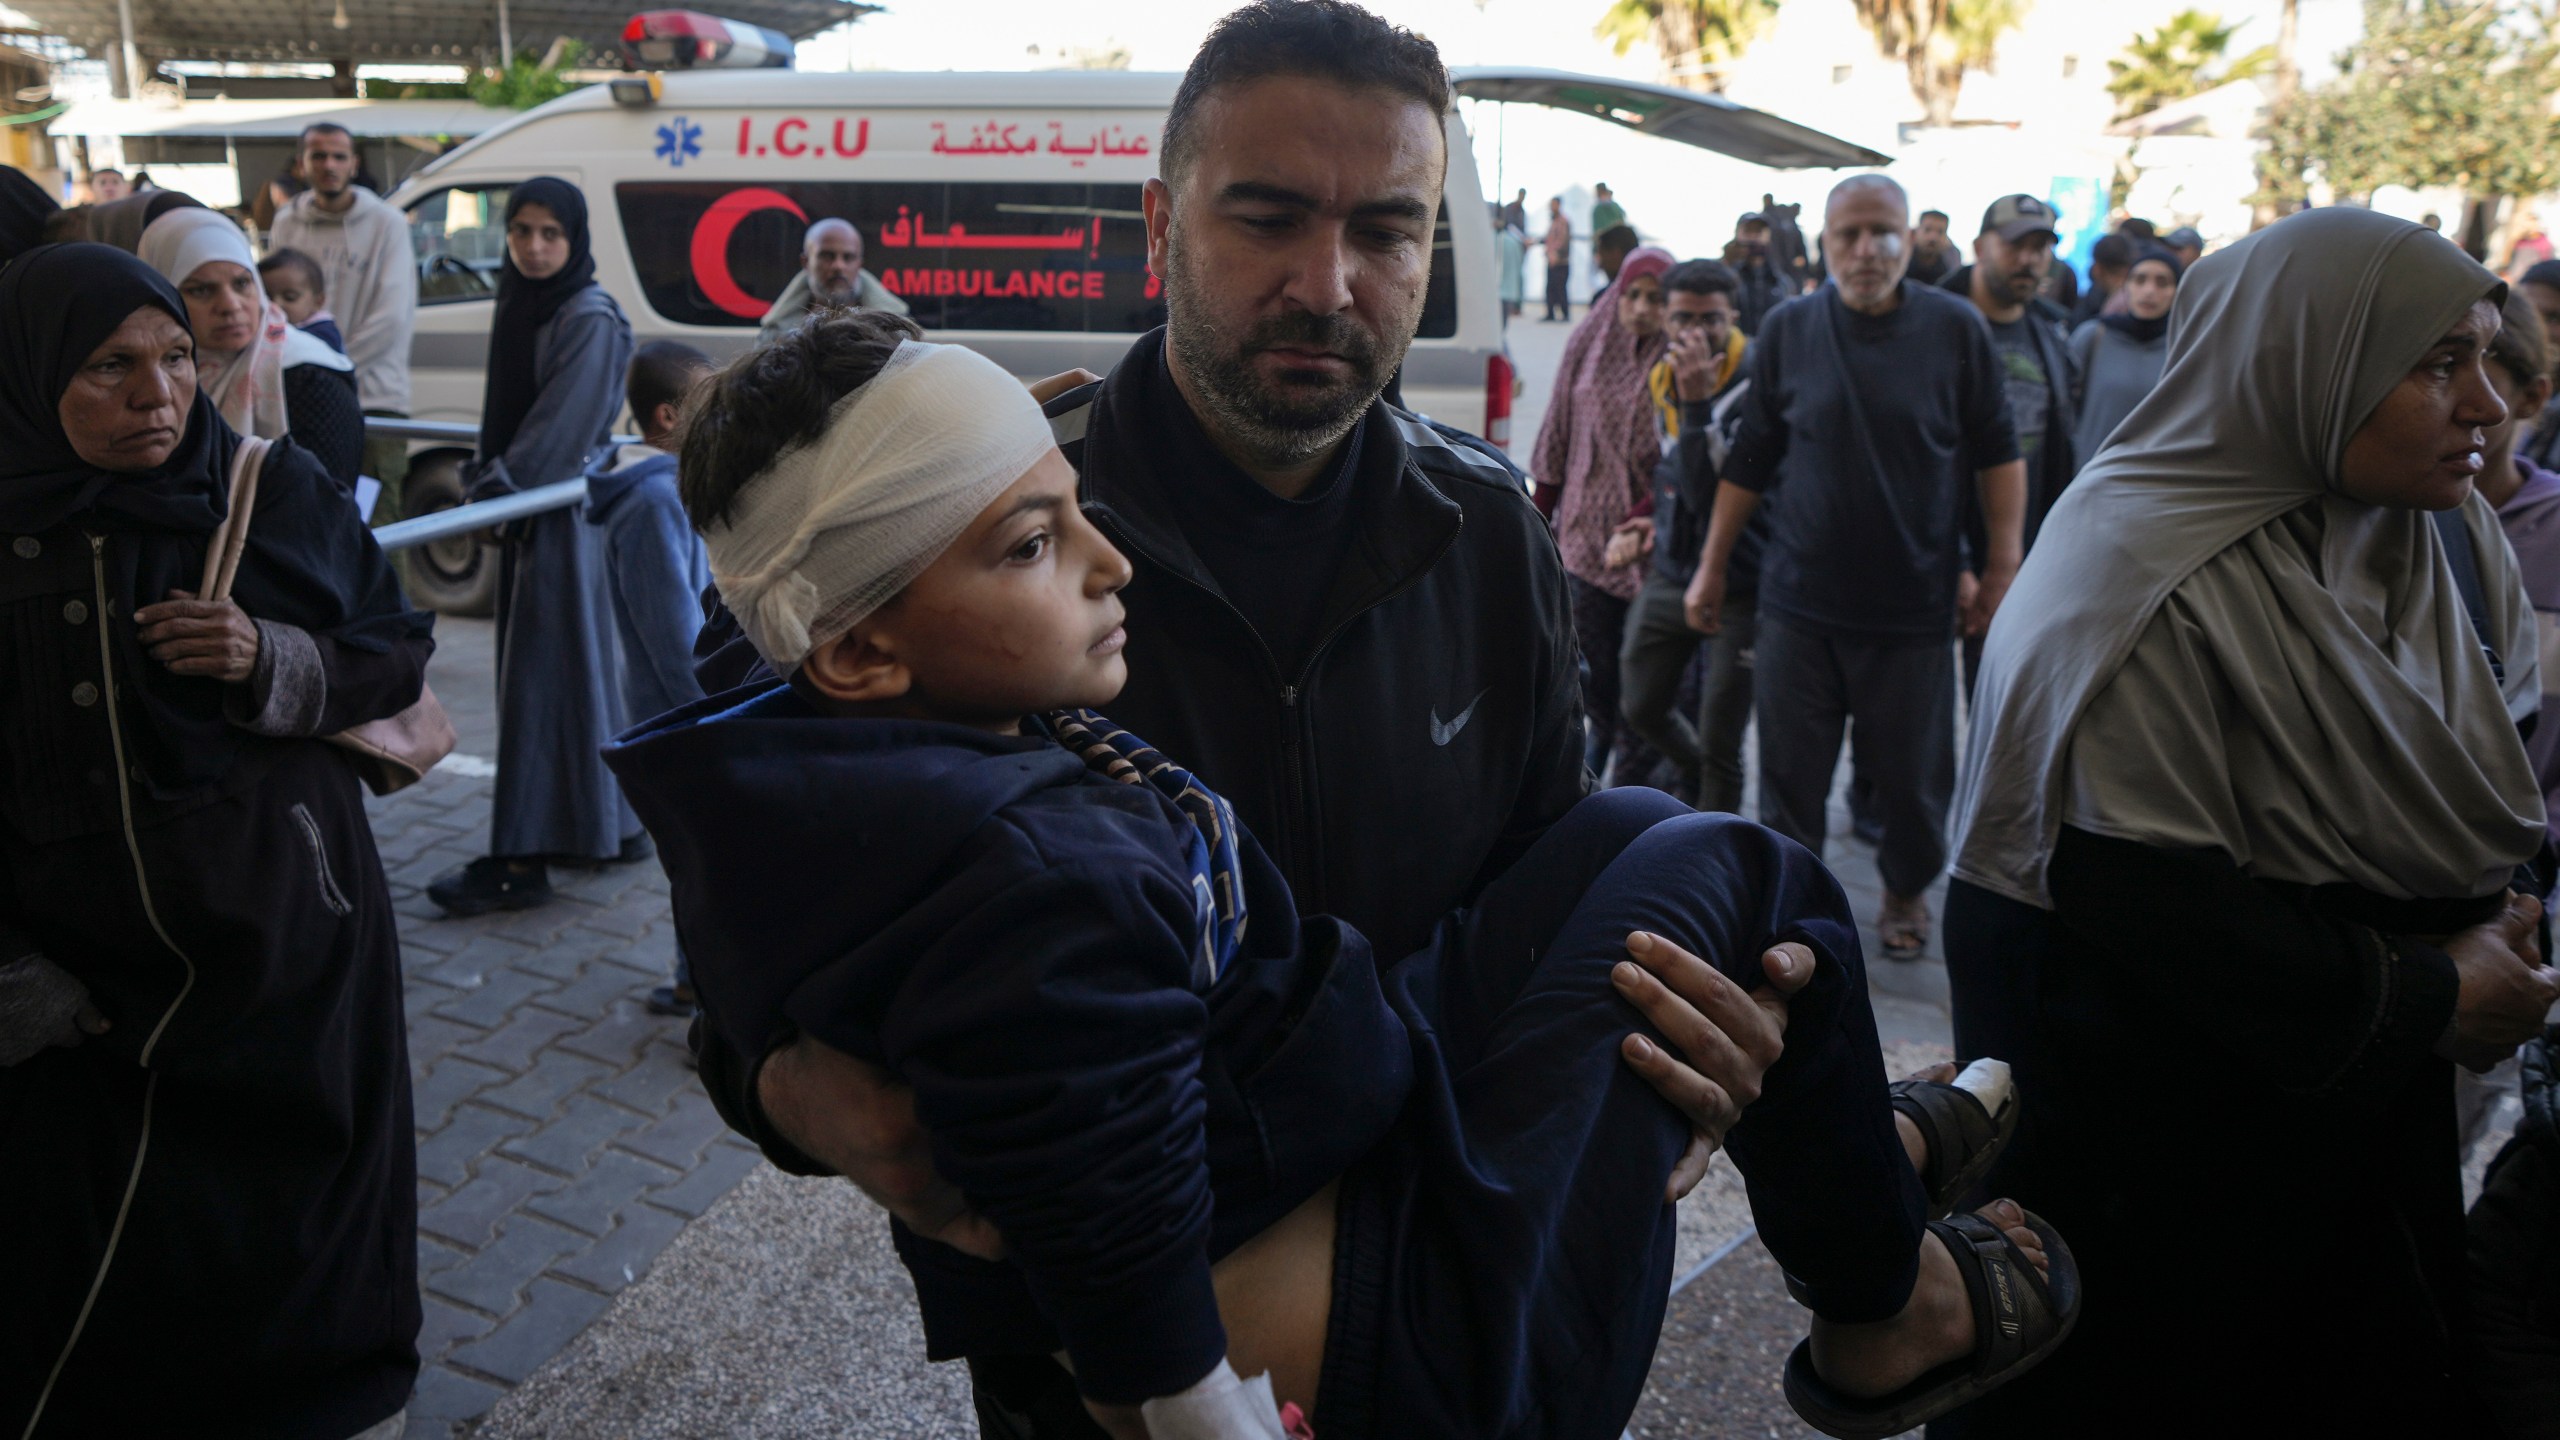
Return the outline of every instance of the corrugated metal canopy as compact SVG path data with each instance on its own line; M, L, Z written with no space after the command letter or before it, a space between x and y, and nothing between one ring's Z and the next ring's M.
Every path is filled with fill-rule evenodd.
M342 0L306 0L131 0L137 45L147 62L170 60L322 62L344 57L375 63L481 60L494 55L499 43L496 0ZM511 0L509 29L517 47L539 50L560 34L587 42L592 56L610 56L624 24L637 11L654 8L692 8L776 30L801 39L879 8L849 0L724 0L687 6L668 0ZM58 35L102 58L112 55L122 39L116 5L108 0L9 0L38 29Z
M55 134L219 138L289 138L299 136L307 125L325 122L341 126L357 137L418 136L475 136L514 118L519 112L480 106L469 101L308 99L206 100L180 102L87 100L72 104L49 124Z

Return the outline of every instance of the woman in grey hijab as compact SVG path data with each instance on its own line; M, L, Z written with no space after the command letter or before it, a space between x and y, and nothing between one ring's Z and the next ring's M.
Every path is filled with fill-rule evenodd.
M1947 938L1959 1043L2014 1057L2030 1123L1995 1182L2072 1232L2092 1294L2076 1341L1966 1434L2175 1434L2208 1412L2228 1434L2469 1434L2451 1062L2483 1068L2531 1036L2560 988L2533 945L2537 905L2509 891L2542 844L2542 802L2517 730L2539 700L2533 616L2493 513L2472 491L2486 431L2505 414L2482 367L2505 287L2435 233L2359 209L2298 215L2196 265L2180 288L2164 377L2057 505L1989 638L1960 786Z

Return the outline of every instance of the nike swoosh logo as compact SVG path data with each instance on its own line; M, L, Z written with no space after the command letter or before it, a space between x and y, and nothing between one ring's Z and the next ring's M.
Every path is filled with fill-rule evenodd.
M1430 713L1432 743L1437 747L1446 747L1467 726L1481 700L1489 693L1489 689L1480 693L1453 719L1446 722L1440 721L1435 704Z

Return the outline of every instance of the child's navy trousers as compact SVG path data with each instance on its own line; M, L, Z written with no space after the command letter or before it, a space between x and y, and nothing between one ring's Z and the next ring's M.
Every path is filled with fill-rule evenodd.
M1853 917L1835 880L1804 848L1734 816L1695 814L1657 791L1621 788L1586 799L1423 950L1382 977L1415 1045L1415 1089L1396 1133L1342 1180L1333 1303L1315 1432L1326 1440L1619 1436L1643 1388L1665 1311L1676 1225L1664 1186L1691 1133L1685 1119L1619 1058L1624 1035L1650 1028L1610 983L1631 930L1666 936L1750 990L1766 984L1760 955L1777 941L1802 941L1819 959L1817 978L1791 1001L1783 1054L1727 1139L1765 1244L1826 1318L1849 1323L1887 1318L1903 1308L1915 1280L1925 1198L1895 1133Z

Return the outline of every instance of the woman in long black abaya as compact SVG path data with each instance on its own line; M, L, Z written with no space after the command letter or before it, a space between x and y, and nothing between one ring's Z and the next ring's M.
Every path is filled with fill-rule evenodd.
M200 581L238 439L195 389L183 302L134 256L78 243L31 250L0 273L0 1000L0 1108L0 1207L10 1242L0 1290L0 1433L15 1437L188 1434L346 1440L400 1414L416 1372L414 1148L394 917L351 764L319 738L416 701L432 642L368 533L308 455L284 441L268 456L231 606L167 604Z

